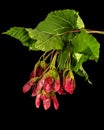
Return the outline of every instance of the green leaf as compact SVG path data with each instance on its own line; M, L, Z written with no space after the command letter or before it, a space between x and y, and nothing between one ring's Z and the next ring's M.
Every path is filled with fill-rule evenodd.
M12 27L7 31L2 33L2 34L6 34L19 40L24 46L28 46L30 49L32 45L33 44L35 43L35 40L31 39L28 34L28 33L25 28L21 27Z
M89 77L87 73L84 69L85 68L81 67L80 68L77 72L78 75L82 77L85 77L85 80L88 81L89 84L93 84L92 83L89 79Z
M84 79L87 80L91 85L91 80L90 82L89 77L88 75L84 69L83 66L83 62L87 61L88 59L88 57L86 55L78 53L74 53L72 58L75 58L73 59L77 62L73 64L75 65L72 64L72 70L79 75L86 78Z
M29 50L36 50L49 51L53 49L55 50L59 50L63 48L64 44L62 41L60 36L52 35L48 34L38 31L35 29L28 28L18 27L14 27L10 28L7 32L3 32L3 34L5 34L10 35L10 36L15 38L19 40L24 46L28 46L29 48Z
M67 35L67 33L63 35L62 36L62 41L67 44L70 43L75 36L76 34L72 32L68 33Z
M88 57L82 54L78 53L74 53L73 57L76 61L76 63L73 68L73 69L76 73L82 66L83 62L87 61L88 59Z
M35 29L30 28L18 27L13 27L11 28L7 31L2 33L2 34L6 34L17 39L25 46L29 47L29 50L34 50L39 51L39 50L47 52L53 50L57 50L59 51L56 65L59 70L62 70L71 67L72 71L83 77L90 83L91 83L87 74L83 67L83 63L88 60L93 60L97 62L99 58L100 46L99 42L98 42L94 36L90 34L84 29L86 27L85 26L80 16L79 17L79 12L76 11L72 9L65 9L63 10L58 10L50 12L44 20L37 25ZM97 31L91 30L88 32L92 33L91 32L95 33L104 34L104 32L102 31Z
M77 33L76 32L76 37L75 35L71 42L72 44L71 48L72 52L72 67L74 72L83 77L85 77L85 81L86 79L91 85L91 80L90 82L89 77L88 75L84 69L83 66L83 62L87 61L88 60L95 60L97 63L99 56L99 51L100 45L98 41L90 34L88 34L85 30L81 30L81 32Z
M58 61L58 67L61 71L62 70L70 66L69 65L68 63L67 65L67 61L71 60L68 58L70 58L69 54L70 56L70 50L69 46L65 46L62 51L61 50L58 56L57 63Z
M98 41L97 41L95 37L90 34L89 34L84 30L80 31L82 32L76 34L76 35L73 39L71 43L72 43L73 48L73 52L81 53L86 54L86 56L90 57L89 58L89 60L95 60L97 62L99 57L99 53L100 45Z
M79 29L84 28L84 25L82 20L79 15L77 11L68 9L64 9L66 10L62 10L54 11L50 12L44 20L38 24L38 26L34 29L30 28L16 27L9 28L11 29L3 33L11 36L19 40L24 46L28 46L29 48L29 50L36 50L47 51L45 52L52 50L62 50L64 45L61 35L67 31L69 31L75 29Z
M60 36L56 35L53 35L39 31L36 29L32 30L34 29L25 29L28 31L29 35L29 37L35 40L36 40L35 44L32 45L31 48L33 50L37 49L38 50L46 51L47 52L51 50L62 50L64 45L64 44Z
M50 34L56 34L58 35L71 30L75 29L79 29L84 28L84 24L77 11L69 9L65 9L63 10L53 11L48 14L44 21L40 22L36 28L37 30Z

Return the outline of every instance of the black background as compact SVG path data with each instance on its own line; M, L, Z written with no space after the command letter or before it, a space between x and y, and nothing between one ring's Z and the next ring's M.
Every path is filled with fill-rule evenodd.
M49 110L45 111L42 106L38 109L35 108L34 102L34 98L31 98L30 93L26 94L22 94L22 86L28 81L29 75L32 70L34 65L40 56L42 52L35 52L29 51L27 47L22 46L22 44L17 40L8 36L4 35L0 35L0 72L1 82L0 86L1 90L0 91L2 102L1 101L2 115L2 120L4 124L8 124L7 128L14 128L21 127L25 128L34 129L38 128L39 130L42 126L43 129L60 128L64 129L68 128L68 129L76 127L85 129L87 127L93 126L97 126L101 127L103 115L103 103L104 105L103 96L103 89L104 85L103 81L104 53L104 35L94 34L96 38L100 43L100 57L98 62L89 61L84 64L84 67L88 74L90 79L93 83L93 85L89 85L84 79L75 75L77 87L73 95L57 96L58 100L59 100L60 106L58 110L54 110L53 105ZM48 13L55 10L64 9L74 9L79 12L79 14L83 20L86 28L90 29L99 30L104 30L104 9L102 0L97 1L85 0L82 1L78 0L53 0L45 1L47 0L25 1L6 1L0 2L0 33L7 30L11 27L15 26L28 27L32 28L36 27L38 23L44 19Z

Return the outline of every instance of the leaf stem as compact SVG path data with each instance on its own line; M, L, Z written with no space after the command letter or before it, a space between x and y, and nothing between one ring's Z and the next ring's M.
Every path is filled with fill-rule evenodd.
M50 52L49 53L44 59L46 61L50 55L54 53L54 50L53 50Z
M92 33L103 34L104 36L104 31L94 30L88 29L84 29L88 32L86 33ZM62 33L61 35L67 34L75 32L80 32L82 30L79 29L75 29L77 30L72 30Z
M102 34L104 35L104 31L93 30L87 29L85 30L89 33L93 33Z

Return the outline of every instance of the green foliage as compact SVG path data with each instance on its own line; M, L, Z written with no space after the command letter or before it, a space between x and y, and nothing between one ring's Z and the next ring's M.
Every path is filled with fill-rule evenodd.
M99 50L100 46L99 43L95 38L95 37L90 34L88 34L85 30L81 30L81 32L77 34L76 35L73 39L72 41L73 49L74 52L81 53L85 54L90 60L94 60L97 61L99 57Z
M69 54L70 56L70 50L69 46L65 46L62 51L60 51L58 58L57 62L58 60L58 66L59 70L64 70L65 68L69 68L70 67L69 64L66 63L68 63L70 59Z
M44 21L40 22L36 28L37 30L50 34L54 34L59 35L63 33L71 30L84 28L84 24L82 20L78 14L79 13L74 10L65 9L65 10L52 11L52 12L48 14L48 15Z
M2 34L6 34L19 40L23 45L31 48L32 44L36 43L35 42L35 40L31 39L29 36L28 31L26 31L26 29L22 27L11 27L10 30L7 31L2 33Z
M47 52L48 51L53 50L51 49L56 50L62 50L64 45L63 41L62 41L60 36L56 35L52 35L48 33L43 32L36 29L32 30L33 29L27 29L27 30L29 33L29 35L32 39L36 41L35 44L32 45L30 49L33 50L38 50L36 49Z
M8 35L17 39L25 46L29 47L29 50L33 50L36 51L40 50L41 51L48 52L52 50L56 50L59 51L57 61L59 71L60 70L62 70L66 68L70 68L71 67L74 72L81 76L84 76L86 80L88 80L90 84L90 82L88 78L88 76L83 67L83 62L85 62L88 60L93 60L97 62L99 58L100 48L100 44L92 34L88 34L91 32L86 30L83 21L79 15L79 12L69 9L65 9L63 10L53 11L49 13L45 19L37 25L37 27L33 29L31 28L17 27L13 27L9 30L5 32L2 33ZM99 31L97 32L97 31L95 32L100 33ZM102 35L104 33L103 31Z

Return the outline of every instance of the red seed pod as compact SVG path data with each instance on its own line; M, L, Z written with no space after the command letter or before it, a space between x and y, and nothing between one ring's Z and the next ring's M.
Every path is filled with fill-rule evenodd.
M33 97L37 95L41 90L43 87L44 83L44 79L40 79L38 82L36 87L34 87L33 91L31 96Z
M36 97L35 102L36 108L39 108L40 107L41 95L42 94L38 94Z
M34 78L35 77L40 77L42 74L44 70L41 68L37 68L37 69L32 71L30 74L30 79ZM36 71L36 72L35 73L35 71Z
M34 86L31 96L34 97L38 94L37 86Z
M64 80L63 76L63 72L61 72L59 73L60 81L60 89L58 90L58 94L62 95L61 94L63 95L67 93L64 91L63 84L64 84L63 81Z
M50 97L43 94L41 97L41 98L43 101L43 106L45 110L49 109L51 105L51 101Z
M35 77L34 70L30 73L30 79L31 79Z
M36 75L37 77L41 76L44 70L41 68L37 68L36 71Z
M54 88L54 92L57 92L60 88L60 80L59 79L55 79L53 87Z
M54 108L57 110L59 107L59 103L55 95L52 95L51 98L53 101Z
M46 84L45 87L46 85L45 89L46 87L51 89L48 90L50 91L48 92L52 91L53 88L54 92L57 92L60 88L60 78L58 73L56 69L51 69L46 73L48 74L46 74L48 78L46 80Z
M44 84L44 89L46 93L48 93L52 91L53 87L53 82L51 77L50 76L46 78Z
M34 80L30 80L23 86L22 90L24 94L25 93L29 91L31 88L33 84L34 86Z
M73 94L73 92L75 88L75 80L73 79L66 79L66 81L64 87L65 91L69 93L69 94Z
M44 83L45 79L40 79L38 82L37 86L38 88L42 88L44 85Z
M38 61L35 65L34 69L33 70L30 75L30 79L36 77L40 77L45 69L46 69L48 65L47 64L45 61Z
M76 86L74 76L72 71L70 70L65 70L63 76L63 86L64 90L70 94L73 94L73 92Z

